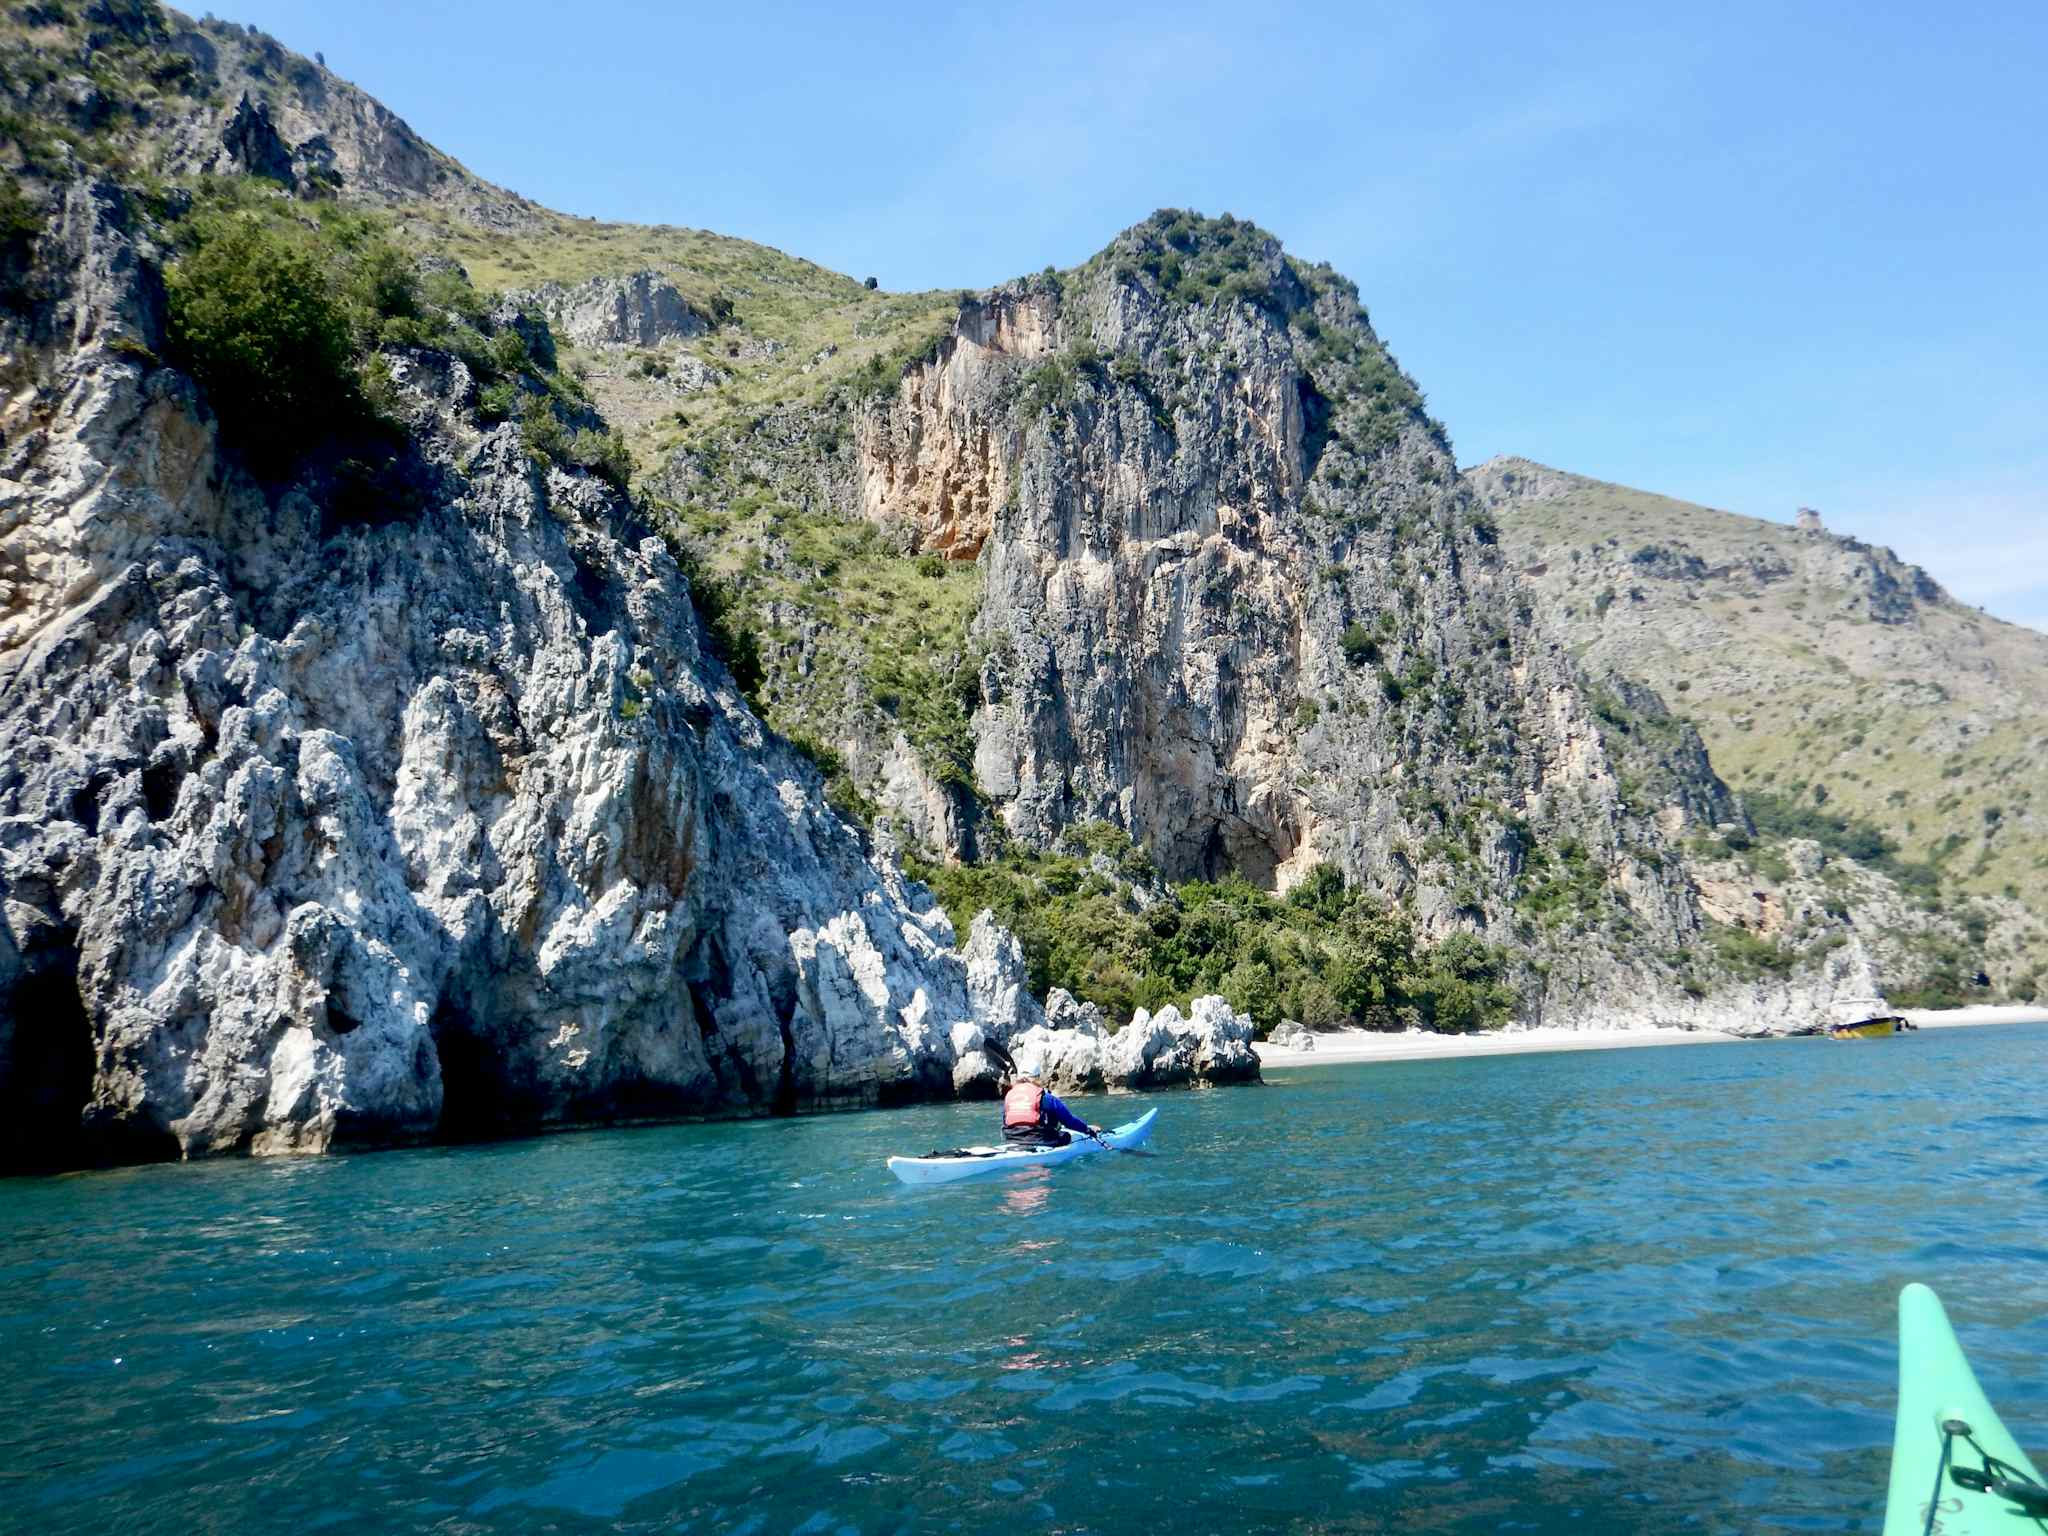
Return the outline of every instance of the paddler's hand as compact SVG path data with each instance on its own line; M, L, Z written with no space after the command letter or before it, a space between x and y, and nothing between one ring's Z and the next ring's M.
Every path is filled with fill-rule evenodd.
M1092 1124L1088 1126L1088 1132L1091 1136L1100 1137L1103 1133L1101 1127Z

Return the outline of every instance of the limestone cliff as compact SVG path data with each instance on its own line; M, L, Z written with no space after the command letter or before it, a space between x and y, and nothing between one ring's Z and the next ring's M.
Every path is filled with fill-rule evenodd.
M980 658L972 765L982 802L1010 833L1042 847L1074 822L1107 821L1130 830L1170 879L1238 872L1283 890L1311 866L1334 862L1352 880L1411 904L1438 933L1462 926L1542 953L1570 949L1569 985L1538 986L1530 1005L1562 1013L1679 989L1652 959L1700 941L1703 919L1678 844L1740 815L1692 734L1644 690L1623 698L1587 678L1545 625L1456 474L1448 443L1373 332L1348 282L1294 261L1252 227L1166 214L1132 230L1076 274L1022 282L967 303L950 338L857 422L859 509L916 548L979 563L986 589L973 632ZM1553 849L1583 849L1599 872L1569 923L1551 928L1527 910ZM922 792L895 802L934 841L947 837Z
M672 284L650 271L641 271L622 278L595 278L569 288L555 282L508 296L515 305L543 316L557 336L572 344L589 347L654 346L664 342L703 335L710 328L705 318L694 310Z
M146 45L173 70L182 62L194 83L205 87L191 110L153 114L151 138L160 146L163 170L171 175L239 172L267 177L307 194L342 191L352 199L390 206L437 204L480 226L501 231L533 228L544 213L536 204L483 181L419 136L401 117L354 85L253 27L208 17L198 22L148 0L96 0L93 18L113 42Z
M1630 833L1611 762L1569 662L1531 619L1457 482L1446 443L1372 333L1348 283L1291 262L1266 235L1162 219L1134 230L1065 284L1025 283L967 306L953 341L907 377L889 407L860 422L863 511L908 526L919 547L981 561L987 590L975 634L985 653L975 725L976 780L1010 830L1041 844L1069 822L1102 818L1129 828L1170 878L1238 871L1275 885L1326 859L1397 895L1413 891L1440 917L1461 906L1498 919L1509 905L1519 856L1502 842L1508 817L1587 833L1624 859L1656 832ZM1252 301L1196 304L1165 289L1144 262L1214 260L1226 241ZM1683 933L1683 891L1649 873L1639 885L1658 926ZM1468 842L1473 865L1426 849L1448 833Z
M982 1040L1044 1027L1001 930L980 926L962 953L946 915L826 806L816 768L762 726L705 645L686 577L625 495L480 403L480 379L458 354L389 343L375 357L394 431L377 465L313 455L258 474L169 355L160 215L62 139L42 150L0 335L0 935L0 1167L240 1151L300 1151L653 1116L790 1111L989 1090ZM1244 1027L1136 1053L1122 1082L1256 1075ZM175 51L152 7L123 7L134 66L160 70ZM504 305L476 322L532 357L553 356L542 322ZM229 148L260 140L262 122L239 108L219 130ZM331 422L274 421L270 433L318 445ZM199 112L154 125L169 143L211 120ZM342 192L359 162L337 153Z
M584 225L478 181L361 93L255 32L126 0L8 20L4 82L16 120L37 125L3 212L5 459L0 465L0 1159L291 1150L653 1115L787 1110L984 1090L984 1036L1029 1039L1068 1084L1227 1080L1251 1072L1246 1018L1178 981L1124 1026L1058 992L1034 1002L1016 943L979 921L966 944L895 855L990 862L1110 831L1136 840L1133 864L1088 873L1120 915L1170 916L1172 882L1223 877L1369 893L1433 940L1484 938L1528 1019L1587 1021L1663 1007L1768 1015L1874 989L1862 941L1824 896L1787 885L1777 923L1734 898L1701 843L1746 836L1747 817L1661 692L1577 657L1457 470L1448 439L1342 279L1239 220L1156 214L1082 266L975 294L886 295L782 254L694 231ZM308 229L342 206L374 209L444 296L390 311L365 345L398 440L372 456L260 471L193 380L167 363L163 242L204 175L251 177ZM589 399L633 434L636 468ZM503 292L479 299L453 258Z
M1760 1016L1873 984L1853 933L1812 936L1810 962L1752 977L1702 904L1687 844L1748 825L1690 725L1638 680L1583 667L1520 574L1502 561L1498 526L1458 477L1447 437L1375 334L1349 282L1291 257L1255 226L1168 212L1131 229L1084 266L961 297L942 332L876 386L824 394L796 385L789 401L667 460L654 477L667 496L696 508L768 506L763 520L692 513L708 555L763 574L766 696L774 716L819 742L862 800L947 857L974 861L1008 840L1047 850L1070 828L1107 823L1131 833L1168 881L1236 874L1281 891L1323 864L1419 915L1428 934L1475 933L1524 955L1523 1014L1567 1021L1707 995ZM867 600L841 601L840 554L813 554L836 519L863 519L904 561L855 587L918 614L971 568L973 600L958 628L912 620L892 634Z

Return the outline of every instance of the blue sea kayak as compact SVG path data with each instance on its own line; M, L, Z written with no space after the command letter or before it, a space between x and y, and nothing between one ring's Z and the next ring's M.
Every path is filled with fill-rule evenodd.
M1107 1150L1135 1147L1147 1140L1159 1112L1154 1108L1133 1121L1102 1133L1100 1141L1077 1135L1065 1146L1039 1148L1013 1147L975 1147L921 1157L889 1157L888 1168L903 1183L917 1185L943 1183L984 1175L1054 1165Z

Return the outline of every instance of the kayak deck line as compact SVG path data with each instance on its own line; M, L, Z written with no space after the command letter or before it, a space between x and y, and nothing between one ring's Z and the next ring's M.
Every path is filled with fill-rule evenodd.
M1099 1139L1077 1136L1067 1143L1049 1147L1016 1146L963 1148L921 1157L891 1156L887 1161L888 1170L904 1184L921 1185L951 1182L974 1176L1055 1165L1097 1152L1135 1149L1149 1137L1159 1110L1151 1109L1134 1121L1102 1133Z
M1916 1281L1900 1292L1900 1378L1895 1442L1882 1536L2011 1536L2048 1534L2048 1486L1987 1401L1935 1292Z

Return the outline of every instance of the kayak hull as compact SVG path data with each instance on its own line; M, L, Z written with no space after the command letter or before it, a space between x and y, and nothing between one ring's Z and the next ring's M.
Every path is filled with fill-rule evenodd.
M2039 1484L2041 1476L1999 1419L1981 1389L1934 1292L1922 1284L1908 1284L1900 1294L1900 1380L1896 1433L1883 1536L1922 1536L1931 1529L1949 1536L2040 1536L2048 1524L1995 1491L1971 1489L1955 1481L1949 1469L1979 1470L1991 1456ZM1969 1438L1948 1436L1943 1427L1956 1420L1968 1425Z
M971 1149L980 1155L948 1157L889 1157L888 1170L904 1184L921 1185L948 1183L971 1178L1051 1166L1105 1151L1105 1147L1092 1139L1076 1135L1066 1146L1032 1149L1001 1148ZM1142 1144L1150 1135L1159 1110L1153 1108L1132 1122L1104 1132L1101 1140L1111 1148L1133 1148Z

